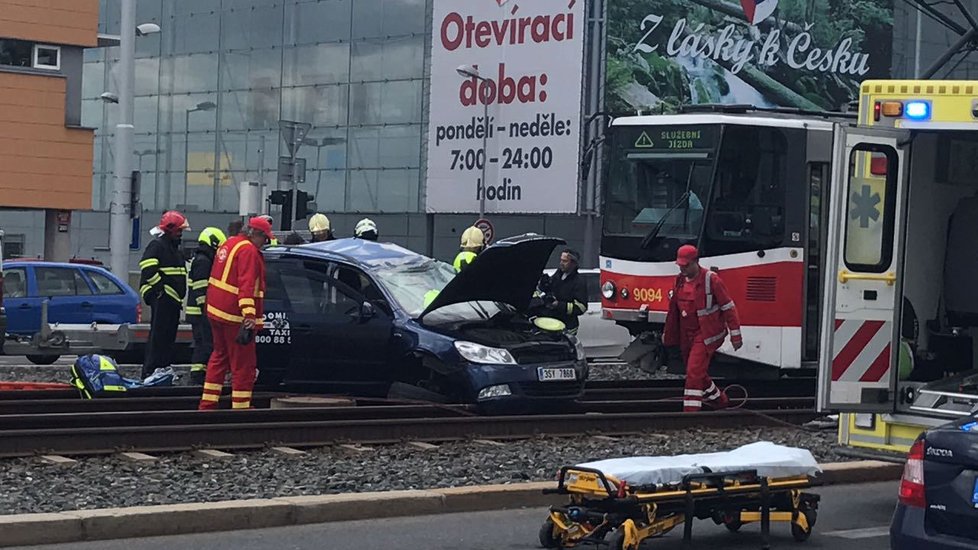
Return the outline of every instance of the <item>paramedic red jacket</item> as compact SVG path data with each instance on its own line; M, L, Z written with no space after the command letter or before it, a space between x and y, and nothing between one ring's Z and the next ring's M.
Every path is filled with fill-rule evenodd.
M682 323L682 317L698 320L699 331L695 334L697 338L702 338L704 344L710 351L716 351L722 344L729 330L732 341L737 342L742 341L741 328L735 305L719 275L705 268L701 268L698 275L692 280L688 280L682 275L677 276L667 316L662 342L667 346L679 346L681 338L690 338L685 332L687 323ZM690 304L680 305L678 298L680 289L685 285L695 285L695 300Z
M260 327L263 319L263 300L265 288L265 269L263 257L259 249L244 236L236 236L229 239L217 250L210 276L206 300L208 317L212 320L228 324L238 325L246 318L253 318Z

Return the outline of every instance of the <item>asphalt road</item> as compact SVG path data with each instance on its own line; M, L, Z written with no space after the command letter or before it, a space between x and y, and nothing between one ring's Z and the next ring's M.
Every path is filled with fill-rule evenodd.
M537 548L537 532L547 513L544 509L517 510L333 523L271 529L73 544L29 547L34 550L170 550L176 548L193 548L197 550L314 550L347 548L397 550L527 550ZM896 500L897 482L832 487L816 490L823 495L814 535L805 543L795 543L786 524L772 523L772 548L885 550L889 548L887 529ZM758 526L745 526L740 533L733 534L709 521L698 521L694 528L694 549L759 549L761 545ZM648 541L642 547L656 550L678 550L681 546L681 528L661 538Z

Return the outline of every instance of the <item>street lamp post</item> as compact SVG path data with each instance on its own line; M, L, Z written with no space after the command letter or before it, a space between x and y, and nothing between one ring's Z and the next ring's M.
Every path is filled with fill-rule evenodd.
M184 152L185 156L184 185L184 203L187 199L187 190L189 183L189 130L190 114L194 112L205 111L209 111L214 109L218 106L214 102L206 101L197 104L197 105L186 110L185 117L185 148ZM169 199L166 196L164 200Z
M490 128L488 114L488 92L482 95L480 85L476 95L482 101L484 108L484 112L483 123L484 127L482 149L483 155L482 159L481 174L482 192L479 199L479 215L480 219L485 218L485 204L488 185L487 176L488 153L487 146L488 135ZM474 78L484 85L488 80L480 75L478 68L473 65L462 65L455 70L462 78ZM477 163L479 157L476 155Z
M130 225L130 206L134 126L135 44L136 37L160 32L159 25L148 23L137 26L135 22L135 0L121 0L119 69L120 73L118 93L119 121L115 130L115 146L114 183L112 197L110 204L110 265L112 272L124 281L128 280L128 269L129 241L131 236Z

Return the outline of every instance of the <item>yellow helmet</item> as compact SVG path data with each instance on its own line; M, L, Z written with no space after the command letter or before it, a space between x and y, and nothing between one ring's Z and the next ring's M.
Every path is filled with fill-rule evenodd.
M315 213L309 220L308 224L310 233L316 233L328 231L330 230L330 222L327 216L321 213Z
M479 228L472 226L463 231L461 238L461 249L476 249L484 247L485 243L484 233Z
M215 227L208 227L201 231L198 237L198 242L212 247L216 249L222 245L223 245L226 240L226 236L223 231Z

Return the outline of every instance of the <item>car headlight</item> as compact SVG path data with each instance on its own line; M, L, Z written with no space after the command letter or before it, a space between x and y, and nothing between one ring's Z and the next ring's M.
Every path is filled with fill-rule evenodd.
M466 341L456 341L454 345L459 354L466 360L475 363L491 364L514 365L518 364L508 350L490 347L475 343Z
M610 281L606 281L601 288L602 296L606 299L610 300L614 298L616 289L614 283Z
M576 354L576 361L582 361L586 360L586 355L584 346L582 342L577 337L572 335L568 335L569 341L574 345Z
M511 387L507 384L503 384L501 385L496 385L483 388L479 393L477 398L480 400L498 397L503 397L512 395Z

